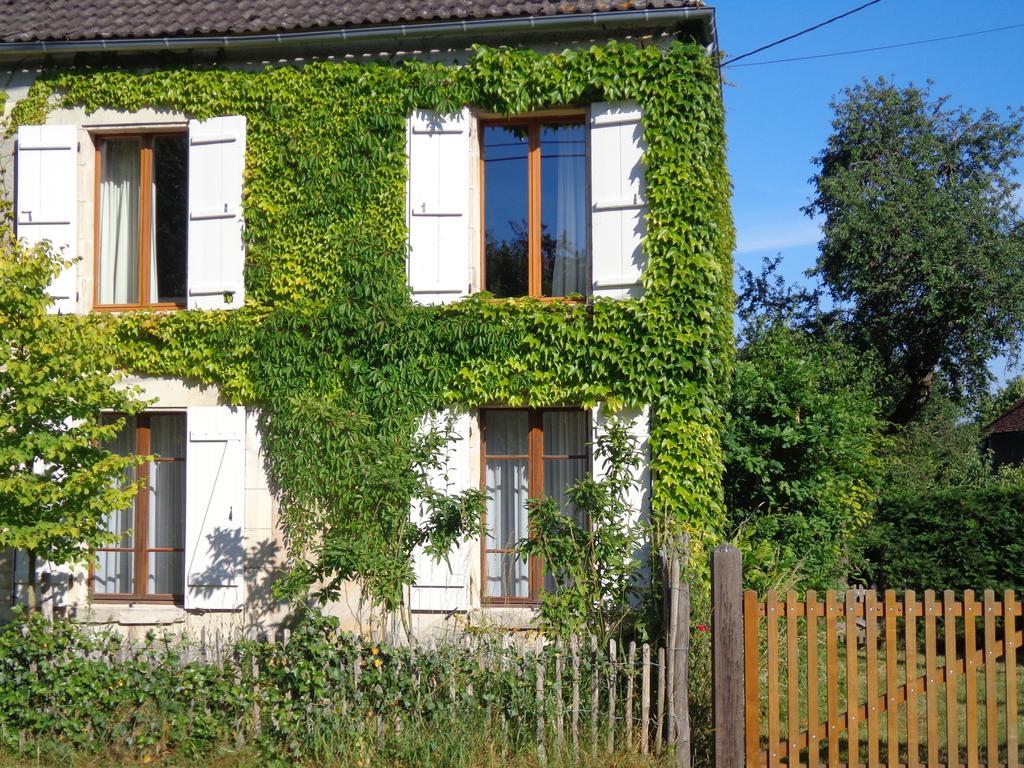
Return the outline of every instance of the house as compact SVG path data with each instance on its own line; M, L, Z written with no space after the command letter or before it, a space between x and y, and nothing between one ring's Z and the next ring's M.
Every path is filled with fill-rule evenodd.
M714 529L721 514L721 400L729 376L732 237L713 9L696 0L486 2L470 0L393 3L240 0L46 3L9 0L0 19L0 81L9 136L0 146L4 193L14 200L17 234L29 243L47 239L77 261L50 285L54 312L92 316L124 340L124 367L154 404L127 424L114 450L154 456L135 504L109 521L121 545L101 549L91 569L46 568L44 601L52 611L137 632L160 626L189 631L276 625L287 612L268 587L290 564L280 528L283 498L295 498L296 473L283 471L274 450L302 452L307 468L338 459L337 438L318 406L334 407L370 378L384 399L369 406L382 419L416 398L390 394L415 384L425 411L447 413L454 429L437 487L452 491L481 487L488 493L484 537L464 540L440 563L419 552L405 602L418 632L463 619L517 625L528 623L544 585L541 563L522 563L509 550L529 529L526 497L562 497L569 483L602 467L593 457L593 435L613 408L630 423L645 458L635 470L634 508L668 528ZM398 379L386 379L387 354L411 337L358 341L360 322L382 308L412 319L426 348L395 363ZM9 551L0 562L0 612L21 598L26 560ZM331 608L352 628L367 619L357 586L348 584ZM310 418L290 422L302 441L291 447L279 412L301 399ZM259 351L252 337L270 326L292 358ZM349 321L334 347L317 329ZM294 362L298 373L278 382L276 373Z
M991 452L993 469L1005 465L1016 465L1024 462L1024 399L1017 401L982 430L982 450Z

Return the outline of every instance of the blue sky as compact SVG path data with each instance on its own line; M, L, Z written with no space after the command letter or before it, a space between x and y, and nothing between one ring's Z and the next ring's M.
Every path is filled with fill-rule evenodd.
M953 103L978 109L990 107L999 111L1024 104L1024 27L963 38L886 50L787 63L741 66L775 59L823 54L959 34L1024 23L1024 3L1017 0L980 0L970 3L941 0L883 0L856 14L725 68L725 93L730 169L734 187L733 208L737 231L736 264L757 270L763 257L781 253L783 275L796 280L814 263L819 232L815 223L799 212L810 196L811 159L823 146L830 131L830 101L842 88L864 78L884 76L902 84L934 81L933 94L951 94ZM720 0L715 3L720 46L727 55L736 56L860 5L866 0ZM1001 359L991 366L998 380L1014 373Z

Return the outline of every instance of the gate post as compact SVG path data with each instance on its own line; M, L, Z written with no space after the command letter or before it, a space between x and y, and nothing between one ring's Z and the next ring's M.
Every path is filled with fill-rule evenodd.
M744 668L742 566L741 553L734 547L724 543L713 550L711 568L712 612L712 667L714 746L714 768L734 768L745 765L744 746Z

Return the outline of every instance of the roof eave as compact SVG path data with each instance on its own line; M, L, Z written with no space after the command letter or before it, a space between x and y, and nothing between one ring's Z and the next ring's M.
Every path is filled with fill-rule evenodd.
M523 40L570 38L577 35L603 36L676 31L684 27L695 27L700 33L698 39L710 52L717 50L714 8L691 7L634 10L416 23L246 35L193 36L55 41L0 42L0 60L26 60L94 54L154 54L164 52L217 52L253 56L263 53L283 54L344 53L374 50L382 53L413 50L419 45L428 44L433 49L482 43L509 43Z

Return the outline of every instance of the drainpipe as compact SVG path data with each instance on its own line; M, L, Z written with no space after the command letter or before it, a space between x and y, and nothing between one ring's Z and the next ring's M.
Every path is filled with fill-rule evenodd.
M483 38L542 37L562 37L577 34L610 34L641 30L669 30L685 23L701 24L705 44L711 53L717 49L714 9L689 7L565 14L554 16L537 16L450 21L265 34L227 36L169 36L154 38L99 39L58 41L0 42L0 59L29 59L80 54L221 51L238 53L265 51L281 52L326 47L338 52L375 47L382 52L400 50L411 44L428 41L435 48L443 43L467 45Z

